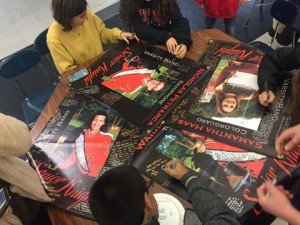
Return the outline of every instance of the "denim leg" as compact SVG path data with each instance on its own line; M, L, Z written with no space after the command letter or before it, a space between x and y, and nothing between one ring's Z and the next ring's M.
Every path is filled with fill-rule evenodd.
M210 29L213 28L214 25L216 21L216 18L211 18L206 16L205 19L205 21L206 29Z
M225 31L225 33L231 36L234 36L235 24L235 17L231 17L233 18L224 19Z

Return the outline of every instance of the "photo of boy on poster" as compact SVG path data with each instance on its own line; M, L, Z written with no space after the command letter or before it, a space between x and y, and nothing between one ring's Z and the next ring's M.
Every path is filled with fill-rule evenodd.
M181 74L175 71L159 65L152 69L153 65L144 65L142 61L139 56L135 56L129 59L125 59L121 70L112 74L108 77L102 77L103 81L100 84L104 86L119 93L128 98L135 101L148 108L152 107L169 89L176 80L177 82L177 77Z
M235 61L231 61L226 59L221 59L207 85L196 105L191 112L191 113L200 115L205 117L224 122L255 130L258 128L260 120L263 114L263 110L257 103L258 90L257 79L257 74L258 64L248 63ZM208 108L206 112L204 108ZM201 111L201 107L204 111Z
M156 145L156 150L160 153L170 158L177 158L184 162L185 165L189 168L234 191L242 193L244 189L250 187L251 183L255 181L263 166L265 161L265 156L258 154L244 151L244 150L215 141L211 138L184 130L179 131L170 127L164 134L163 136ZM225 157L219 158L215 156L221 156L225 153ZM221 151L223 154L213 153Z

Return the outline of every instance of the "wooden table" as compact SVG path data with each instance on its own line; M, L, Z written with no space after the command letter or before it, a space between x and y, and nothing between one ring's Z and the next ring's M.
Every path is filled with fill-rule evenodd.
M97 57L81 65L74 70L64 74L62 79L51 97L31 131L31 137L34 142L38 136L42 131L66 95L69 89L68 86L68 81L67 77L75 72L87 67L97 60ZM207 30L196 30L191 32L193 43L186 57L194 60L198 60L205 48L210 39L228 41L235 42L239 42L238 40L226 34L219 30L215 29L211 29ZM54 207L49 206L48 209L49 216L53 225L74 225L72 224L81 225L96 225L97 223L93 221L81 218L77 216L72 215ZM163 192L175 195L165 188L160 185L155 184L153 188L153 192ZM181 202L185 207L191 207L190 203L176 196Z

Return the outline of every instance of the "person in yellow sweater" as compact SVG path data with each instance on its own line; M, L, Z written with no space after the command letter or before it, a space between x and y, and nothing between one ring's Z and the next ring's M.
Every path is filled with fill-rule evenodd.
M104 22L87 7L87 0L52 0L52 8L54 20L55 20L49 28L47 36L47 44L55 64L60 74L62 74L95 57L103 52L103 48L102 44L115 43L122 39L128 44L130 39L138 39L136 35L132 33L123 31L117 28L110 29L106 28Z

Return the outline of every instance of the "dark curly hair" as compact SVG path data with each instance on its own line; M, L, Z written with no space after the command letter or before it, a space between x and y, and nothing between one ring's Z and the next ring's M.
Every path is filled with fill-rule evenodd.
M139 9L139 5L146 0L120 0L120 8L119 13L120 11L120 16L124 23L127 27L131 27L132 26L133 16L138 10ZM157 9L162 20L162 24L165 25L169 23L169 21L173 5L176 4L176 0L155 0L157 1L151 0L154 1L154 9Z

